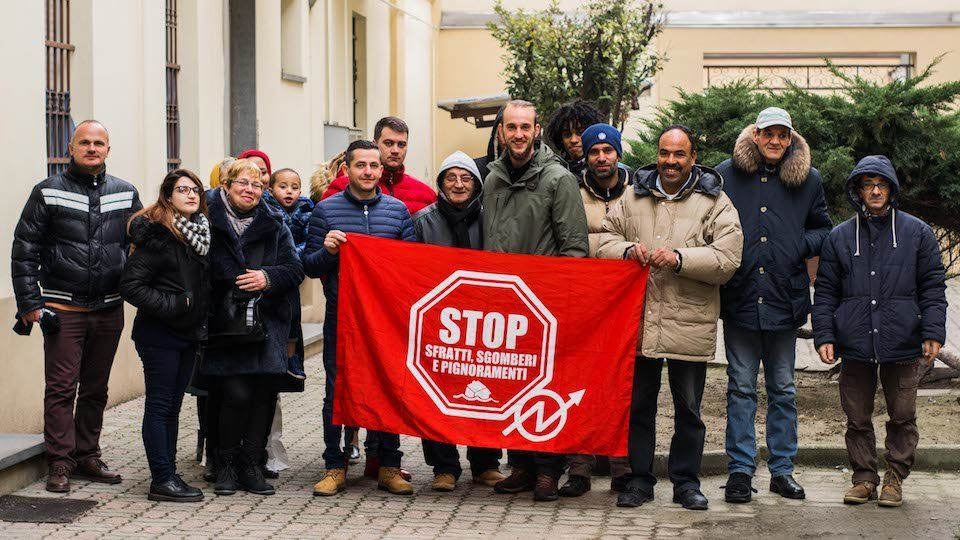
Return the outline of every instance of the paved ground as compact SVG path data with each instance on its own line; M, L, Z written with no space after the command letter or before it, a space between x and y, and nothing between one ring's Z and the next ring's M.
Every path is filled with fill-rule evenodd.
M339 496L322 499L311 497L311 489L321 470L322 434L319 425L322 389L319 357L308 360L308 392L284 397L285 439L291 458L291 469L282 473L277 495L268 498L243 494L219 498L199 479L200 467L190 459L195 442L193 399L187 402L182 420L180 469L187 481L205 487L207 497L202 503L182 505L146 501L149 478L140 438L141 398L107 411L104 435L104 459L124 475L124 483L114 486L75 482L71 498L97 500L99 505L72 524L61 525L0 523L0 537L51 537L55 538L136 537L300 538L305 537L473 537L528 538L563 537L742 537L746 535L779 538L849 536L951 538L960 530L960 519L954 510L960 502L960 473L915 473L906 483L908 502L900 509L880 509L875 506L853 508L837 503L850 475L831 469L803 469L797 472L808 491L808 501L786 501L761 489L752 505L728 505L722 502L722 476L704 479L704 492L712 500L709 512L687 512L672 504L669 483L658 484L655 502L638 509L617 509L606 478L595 479L594 490L581 499L534 504L530 495L503 496L470 484L468 472L457 491L443 495L429 491L430 474L416 440L404 437L405 467L413 471L416 494L411 497L391 496L377 490L374 481L359 479L359 471L350 473L349 489ZM40 481L16 493L24 496L62 497L45 492ZM764 488L769 477L761 473L757 487Z

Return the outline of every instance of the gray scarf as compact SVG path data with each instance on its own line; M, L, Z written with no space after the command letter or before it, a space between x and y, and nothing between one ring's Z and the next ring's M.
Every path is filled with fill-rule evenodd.
M239 238L254 219L256 207L255 207L245 214L239 214L230 203L227 197L225 190L221 187L220 195L226 208L227 218L233 229Z
M182 233L190 246L202 257L208 253L210 246L211 234L209 224L207 219L203 214L197 213L195 216L195 221L188 220L179 214L175 214L174 223L175 227Z

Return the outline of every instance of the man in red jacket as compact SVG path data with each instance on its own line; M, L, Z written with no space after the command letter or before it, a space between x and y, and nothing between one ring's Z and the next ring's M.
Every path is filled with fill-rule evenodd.
M421 181L405 173L404 162L407 152L409 128L401 118L388 116L378 120L374 130L374 141L380 150L383 167L379 184L383 192L400 200L406 205L411 215L437 201L437 195L433 189ZM335 179L320 198L325 199L344 190L348 183L348 178L344 175Z

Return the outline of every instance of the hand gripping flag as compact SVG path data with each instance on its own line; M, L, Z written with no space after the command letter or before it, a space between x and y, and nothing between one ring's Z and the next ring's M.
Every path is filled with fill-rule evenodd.
M634 262L503 254L433 246L354 235L341 248L334 417L335 423L416 436L424 439L481 447L625 456L635 353L648 270Z

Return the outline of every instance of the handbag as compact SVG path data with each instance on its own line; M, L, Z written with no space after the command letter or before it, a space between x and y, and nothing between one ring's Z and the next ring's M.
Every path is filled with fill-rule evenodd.
M260 305L262 295L239 290L234 286L230 291L214 301L209 320L207 347L214 348L231 347L262 343L267 339L268 333L262 317ZM263 245L259 244L248 259L248 268L254 268L259 267L263 257Z

